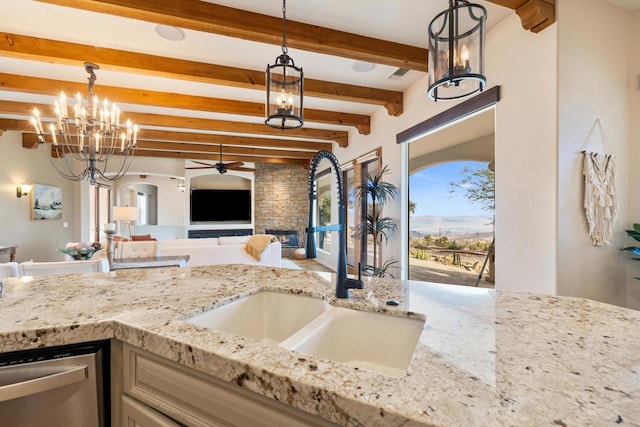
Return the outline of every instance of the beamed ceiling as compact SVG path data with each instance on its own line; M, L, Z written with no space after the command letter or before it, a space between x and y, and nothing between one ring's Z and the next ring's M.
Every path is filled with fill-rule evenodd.
M83 62L90 61L100 65L94 90L99 97L117 101L126 117L140 125L138 156L217 161L219 145L223 145L223 160L262 163L282 163L306 165L316 150L348 146L350 132L365 135L371 132L371 115L381 108L392 117L403 114L403 92L428 72L426 28L431 19L449 5L447 0L423 2L407 0L288 0L287 5L287 42L290 55L305 72L305 125L299 129L282 131L264 126L264 70L281 52L282 0L231 0L211 1L189 0L1 0L3 18L0 27L0 129L22 131L25 150L38 145L27 118L35 106L47 117L52 117L52 101L61 90L71 97L77 92L86 95L87 85ZM479 0L489 11L489 28L515 12L520 16L524 28L537 32L554 22L554 0ZM157 23L183 28L186 39L178 42L164 40L153 31ZM352 69L357 60L377 64L373 71L361 74ZM389 80L388 76L400 67L409 70L402 78Z

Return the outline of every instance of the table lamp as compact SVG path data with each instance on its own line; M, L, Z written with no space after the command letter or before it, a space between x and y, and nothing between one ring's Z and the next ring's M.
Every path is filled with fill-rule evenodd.
M131 222L139 220L140 211L138 207L118 206L113 206L113 221L123 221L127 226L128 238L131 239L132 235L132 229Z

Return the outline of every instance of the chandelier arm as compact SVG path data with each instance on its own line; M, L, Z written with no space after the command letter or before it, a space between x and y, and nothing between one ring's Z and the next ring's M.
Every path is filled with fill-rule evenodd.
M125 175L130 165L133 158L133 153L130 154L122 157L125 159L121 159L119 169L116 173L108 171L107 164L108 160L105 161L105 166L103 170L97 169L98 172L101 178L107 181L114 181L120 178ZM108 172L111 175L107 175Z
M52 165L59 175L68 180L75 181L79 181L83 179L83 176L74 174L70 168L65 158L64 164L66 171L60 168L60 167L54 160L54 159L49 156L48 159L51 165Z

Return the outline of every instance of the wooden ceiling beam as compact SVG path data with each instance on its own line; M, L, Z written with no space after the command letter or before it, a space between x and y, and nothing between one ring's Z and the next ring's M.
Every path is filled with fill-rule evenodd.
M187 153L213 154L219 158L219 146L161 141L139 141L136 153L140 152L142 154L148 151L163 151ZM223 146L223 155L251 156L254 157L301 159L308 161L314 156L315 152L310 152L290 150L267 149L230 146Z
M154 141L168 143L193 143L194 149L185 149L188 151L205 151L207 147L230 146L236 146L273 149L278 150L289 149L312 154L320 150L332 151L332 144L328 143L298 140L292 140L269 138L260 138L240 136L205 134L207 133L186 132L182 132L148 129L142 129L138 135L138 141ZM0 119L0 129L33 133L34 129L29 120L19 119ZM24 148L35 148L35 143L34 146ZM200 150L196 150L197 146Z
M33 132L34 128L32 124L27 120L13 119L6 119L2 118L4 119L0 119L0 130L5 131L14 131L29 132Z
M515 10L521 20L522 25L524 29L537 33L541 31L554 23L556 19L555 14L555 0L488 0L489 2Z
M67 65L80 66L88 59L100 65L101 69L178 79L182 80L260 90L265 90L265 72L151 55L52 40L0 32L0 56L41 61ZM403 113L403 93L401 92L345 84L306 78L304 83L305 94L314 97L371 104L384 106L390 115L397 116Z
M282 18L242 10L198 0L153 0L38 0L42 2L162 24L276 45L280 45L282 41ZM424 72L428 71L426 49L298 22L287 20L287 47L365 61Z
M212 112L260 117L264 117L264 104L224 99L126 88L100 85L95 92L101 98L106 98L123 103L146 105L161 107ZM57 80L0 73L0 89L11 91L18 91L39 94L54 95L62 91L73 97L76 92L86 95L86 84ZM365 115L310 109L304 109L305 121L336 125L352 126L356 128L360 134L366 135L370 133L370 117Z
M172 142L157 140L138 140L137 144L136 153L144 153L148 151L179 152L183 153L204 154L212 154L219 157L219 145L212 145L178 142ZM257 157L269 157L280 158L303 159L309 161L316 152L291 150L244 147L231 146L223 145L223 154L230 155L237 155ZM23 133L23 147L37 147L39 143L36 133ZM48 138L46 143L52 143ZM60 140L58 145L63 145ZM71 141L75 141L74 137Z
M348 132L305 127L288 130L284 133L280 130L271 128L260 123L238 122L178 116L142 113L125 112L123 116L143 126L151 126L166 127L182 129L196 129L206 131L263 135L269 135L281 137L306 138L320 140L334 141L343 148L348 146ZM46 104L37 104L0 100L0 114L8 114L30 116L34 107L38 108L45 117L53 106ZM281 138L280 141L289 141ZM20 130L18 129L6 129L10 130ZM227 136L233 139L234 136ZM23 121L28 124L27 120Z
M307 141L248 137L185 132L173 132L161 130L143 129L138 133L138 141L156 141L190 143L197 143L202 146L235 146L262 147L276 149L295 149L314 153L320 150L332 151L332 143L311 142Z
M286 164L297 165L303 167L309 167L309 160L302 159L267 157L259 157L236 155L228 156L223 154L222 158L223 162L233 162L238 161L255 163L278 164ZM136 151L135 156L142 157L178 158L188 160L206 160L215 163L219 161L219 154L187 153L176 151L177 152L163 151Z
M220 160L219 153L184 152L178 150L174 151L166 150L136 150L134 157L175 158L173 159L196 160L206 160L215 163ZM298 165L302 167L306 167L310 164L308 159L277 157L265 157L246 155L227 155L223 154L222 159L223 162L233 162L238 161L256 163L281 164L287 164ZM61 158L61 150L51 145L51 158ZM24 141L35 137L35 135L25 133L23 136L23 145L31 143L29 141Z

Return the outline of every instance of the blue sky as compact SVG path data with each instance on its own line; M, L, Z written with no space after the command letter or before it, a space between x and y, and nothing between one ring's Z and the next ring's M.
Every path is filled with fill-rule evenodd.
M490 216L489 212L482 209L480 205L470 203L459 189L454 193L448 193L453 188L450 183L459 181L464 177L461 173L465 165L474 170L486 168L487 163L468 161L448 162L424 169L409 177L409 199L417 204L415 215L462 216Z

